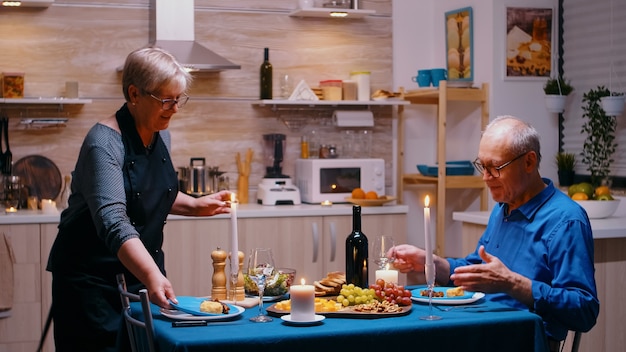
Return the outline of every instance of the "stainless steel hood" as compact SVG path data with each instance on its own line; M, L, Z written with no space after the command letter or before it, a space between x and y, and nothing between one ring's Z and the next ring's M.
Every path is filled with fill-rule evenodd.
M154 46L162 48L174 55L181 64L191 71L218 71L230 69L240 69L241 67L200 44L195 41L195 25L194 0L150 0L149 37L149 46Z

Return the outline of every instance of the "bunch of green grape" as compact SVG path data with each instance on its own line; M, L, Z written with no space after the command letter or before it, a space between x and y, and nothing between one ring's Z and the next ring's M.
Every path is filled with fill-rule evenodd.
M356 286L353 284L343 284L340 293L341 294L337 296L336 301L341 304L345 307L354 305L371 303L377 301L374 290L369 288L363 288Z

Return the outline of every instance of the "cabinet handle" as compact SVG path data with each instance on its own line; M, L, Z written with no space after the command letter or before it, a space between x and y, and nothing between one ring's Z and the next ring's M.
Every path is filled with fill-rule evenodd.
M330 232L331 244L330 262L334 262L335 261L336 253L336 240L337 236L336 231L336 225L333 221L329 225Z
M312 262L315 263L317 262L319 246L319 236L318 225L315 221L312 224L312 231L313 247L313 251Z

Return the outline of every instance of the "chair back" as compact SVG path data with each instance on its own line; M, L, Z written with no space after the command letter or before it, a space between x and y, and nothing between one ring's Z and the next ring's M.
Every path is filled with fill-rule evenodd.
M128 292L126 286L124 274L118 274L117 277L118 291L119 291L122 304L122 313L126 323L128 333L132 351L137 352L143 351L156 352L153 321L147 289L140 290L138 295ZM137 302L141 302L142 310L144 322L131 316L130 301ZM145 332L145 339L140 338L137 333L141 331Z
M571 352L578 352L581 338L582 333L580 331L576 331L574 334L573 340L572 343L572 347Z

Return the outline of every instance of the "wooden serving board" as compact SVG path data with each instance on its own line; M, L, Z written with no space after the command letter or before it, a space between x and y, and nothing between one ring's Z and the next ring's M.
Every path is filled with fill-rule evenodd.
M351 307L347 307L335 312L314 312L318 315L323 315L328 318L336 317L339 318L365 318L369 319L394 317L401 316L409 314L412 308L412 305L408 306L401 306L402 310L398 312L388 313L357 312L352 310ZM276 303L266 309L269 316L279 317L290 313L290 311L280 310L276 309Z

